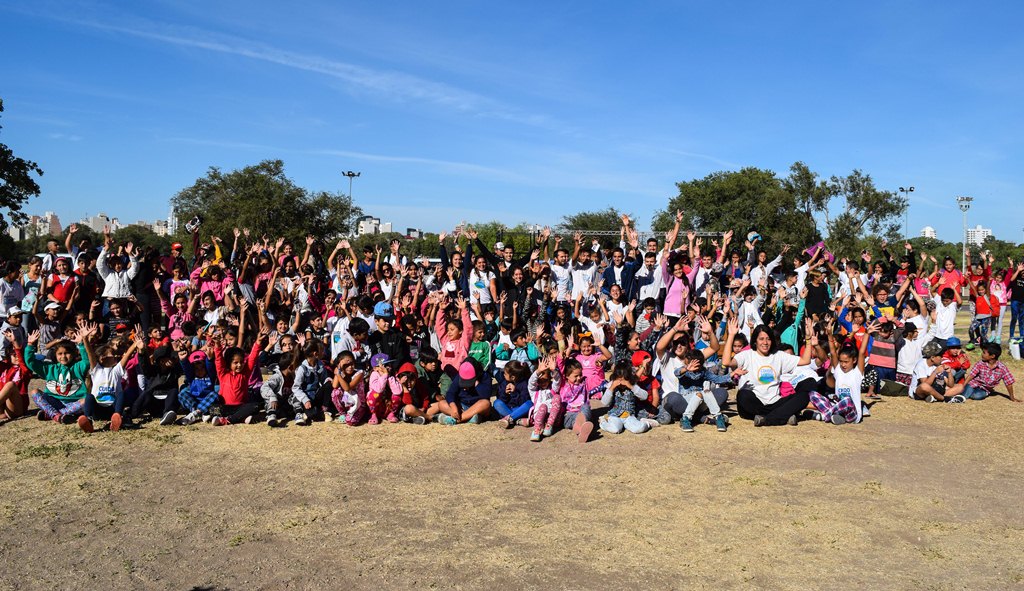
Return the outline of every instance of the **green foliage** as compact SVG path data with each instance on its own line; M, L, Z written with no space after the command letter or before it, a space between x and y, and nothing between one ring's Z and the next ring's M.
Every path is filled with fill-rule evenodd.
M585 233L593 231L618 231L622 225L622 219L623 212L614 207L609 207L603 210L580 212L563 216L562 221L556 228L563 233L573 230L581 230ZM595 236L604 247L613 247L619 244L619 235L610 236ZM630 213L630 218L634 217Z
M13 151L6 144L0 143L0 208L7 210L9 219L0 211L0 231L5 231L11 222L20 225L27 223L29 216L21 210L29 199L40 194L40 187L31 174L42 176L44 171L34 162L15 157ZM0 113L3 113L3 102L0 98Z
M826 232L829 250L840 256L855 257L862 248L878 244L883 237L893 242L899 238L899 221L906 207L906 199L895 193L877 189L870 175L856 169L845 177L833 176L825 182L802 162L796 162L790 168L789 177L779 179L773 171L749 167L736 171L715 172L701 179L678 183L679 195L671 199L666 209L656 213L653 223L654 230L666 231L672 227L672 216L677 209L684 212L683 228L704 231L723 231L731 229L743 235L752 230L762 234L770 251L789 243L800 250L817 241Z
M173 240L167 236L160 236L148 228L136 225L131 225L120 228L113 233L113 238L116 243L123 244L130 242L134 243L136 248L152 247L165 254L169 252ZM92 243L97 244L102 244L102 234ZM78 239L78 232L74 238Z
M229 242L233 228L249 228L254 236L286 237L299 245L307 234L328 239L350 233L361 210L343 193L311 192L297 185L285 175L283 162L279 160L267 160L255 165L226 173L212 166L205 177L200 178L191 186L181 190L170 200L179 218L179 240L184 242L188 237L183 225L197 213L205 220L200 231L204 237L215 235Z

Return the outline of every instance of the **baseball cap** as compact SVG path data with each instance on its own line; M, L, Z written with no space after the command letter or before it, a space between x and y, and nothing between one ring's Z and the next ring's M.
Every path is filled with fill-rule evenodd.
M56 309L60 309L61 306L58 303L54 302L50 302L49 304L48 302L44 308L44 312L45 310Z
M183 250L183 245L180 243L174 242L171 246L171 250Z
M391 361L389 356L383 353L379 353L372 356L370 360L370 366L374 368L378 367L382 365L387 365Z
M939 343L935 341L929 341L922 349L922 356L926 358L931 357L937 356L942 354L944 350L943 346Z
M7 316L22 315L24 312L20 307L16 306L13 306L7 310Z
M194 363L205 362L208 356L202 350L197 350L189 355L188 359L190 363Z
M412 363L406 362L399 369L397 375L407 374L411 373L412 374L418 374L416 367Z
M633 353L631 359L633 367L639 367L648 360L651 359L651 355L645 351L637 351Z
M503 250L505 247L504 243L500 241L499 241L495 243L495 250Z
M962 343L960 339L956 337L951 337L947 339L946 346L947 349L954 348L958 348L962 346Z
M472 388L476 386L477 378L477 374L476 369L472 363L468 361L464 361L460 366L459 370L460 386L464 388Z
M384 302L377 302L374 307L374 313L375 317L385 319L389 319L393 317L393 308L390 303Z

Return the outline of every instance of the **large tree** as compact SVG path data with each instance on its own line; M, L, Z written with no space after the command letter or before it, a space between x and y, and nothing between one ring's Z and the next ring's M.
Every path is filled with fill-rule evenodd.
M171 202L179 218L179 235L185 235L184 224L194 216L199 214L204 220L201 232L202 236L217 235L228 241L234 227L249 228L255 236L265 235L298 240L308 234L328 239L350 233L361 210L354 205L350 197L342 193L312 192L298 185L285 175L283 162L279 160L268 160L226 173L212 166L206 175L172 197Z
M590 237L598 239L604 247L610 247L618 245L620 237L616 234L593 236L587 234L593 232L616 232L621 228L623 212L612 206L605 209L593 211L584 211L573 214L564 215L557 229L564 234L570 231L579 230Z
M0 231L5 231L11 222L20 225L27 223L29 217L21 210L29 199L40 194L40 187L32 175L43 176L43 171L35 162L16 157L11 149L5 143L0 143ZM3 102L0 98L0 113L3 113ZM2 209L7 209L7 217L3 213Z

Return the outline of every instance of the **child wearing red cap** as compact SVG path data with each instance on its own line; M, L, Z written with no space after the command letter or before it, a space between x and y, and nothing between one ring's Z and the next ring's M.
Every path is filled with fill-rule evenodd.
M423 426L426 422L427 412L432 403L427 386L420 380L416 366L406 361L398 370L397 377L401 387L401 407L398 413L400 420Z

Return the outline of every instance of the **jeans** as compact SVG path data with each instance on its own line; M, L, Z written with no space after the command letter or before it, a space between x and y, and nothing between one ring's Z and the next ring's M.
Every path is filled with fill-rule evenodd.
M967 385L962 393L965 398L973 400L982 400L989 396L990 393L984 389Z
M617 434L622 433L624 429L636 434L643 433L651 429L651 425L643 421L632 415L624 419L620 417L602 417L600 421L600 429L611 434Z
M989 341L995 343L1001 343L1001 339L1004 325L1004 320L1007 310L1007 306L1003 305L1000 309L1000 312L997 319L994 319L992 330L989 336Z
M1014 300L1010 302L1011 314L1009 332L1009 337L1014 339L1014 329L1016 326L1019 337L1024 337L1024 301L1018 301Z
M584 404L579 411L568 411L563 414L563 428L568 429L572 429L578 416L582 415L586 421L593 422L593 418L591 408L588 404Z
M532 406L532 401L528 400L514 409L510 407L503 401L499 399L494 400L493 407L498 416L501 418L510 417L513 421L527 416Z
M112 406L99 404L94 395L90 393L85 396L83 407L83 414L90 419L94 419L97 407L102 407L105 409L110 409L112 413L122 414L124 410L125 400L125 394L123 390L119 390L115 395L115 399Z
M668 413L672 419L678 419L687 413L690 401L690 397L677 393L673 392L666 395L662 403L662 410ZM712 391L715 406L719 409L717 411L711 410L709 405L705 403L705 407L708 408L712 415L716 415L720 413L728 398L728 393L727 389L715 387ZM700 412L702 407L698 404L688 416L692 419L696 414Z

